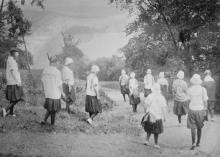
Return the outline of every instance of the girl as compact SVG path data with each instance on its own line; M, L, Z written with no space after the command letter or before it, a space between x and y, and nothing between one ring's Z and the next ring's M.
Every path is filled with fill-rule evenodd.
M188 91L189 99L190 99L189 110L187 121L187 128L191 129L192 142L192 146L191 149L193 150L195 147L200 145L200 141L202 133L202 127L205 125L203 124L206 113L207 103L208 98L206 89L205 88L201 86L202 82L200 75L196 74L194 74L190 81L192 84ZM196 135L197 132L197 143L195 143Z
M184 78L184 73L183 71L179 71L177 74L177 78L173 83L173 87L172 87L174 98L174 109L173 107L174 114L176 114L177 115L179 124L181 124L181 116L186 115L188 111L188 102L187 89L188 91L187 83L183 80Z
M121 93L123 96L125 103L126 101L126 96L125 98L126 94L129 96L129 86L128 88L129 77L127 75L125 70L123 69L121 72L121 76L119 78L119 84L121 89Z
M23 89L21 84L21 80L20 73L18 69L18 65L16 61L19 55L17 51L13 50L11 50L10 53L10 55L7 60L6 71L6 78L7 82L6 93L6 98L9 102L10 100L10 104L5 110L3 107L3 114L4 118L8 113L9 110L9 114L15 117L16 116L14 113L14 106L20 101L24 101L24 94Z
M159 144L158 146L158 141L159 133L160 135L163 131L163 121L165 121L166 113L166 101L164 97L161 93L160 85L156 83L153 87L152 89L152 93L145 99L144 108L145 108L145 112L149 115L146 119L143 124L144 129L146 132L147 133L146 140L145 144L148 145L151 134L154 134L154 139L155 143L154 147L156 148L160 148Z
M152 75L151 69L149 69L148 68L147 73L144 78L144 96L146 97L152 92L151 89L151 88L155 82L154 77Z
M66 108L68 113L70 113L70 106L72 105L76 98L75 95L74 80L73 71L69 68L71 67L73 63L73 59L68 57L64 59L66 60L65 61L64 66L62 70L62 76L63 86L63 90L66 96Z
M98 66L97 65L93 65L91 68L91 73L87 76L86 91L86 98L85 107L85 111L89 113L89 118L87 120L88 123L92 125L93 121L94 118L97 114L102 112L102 107L99 100L100 100L99 87L99 81L97 75L100 70Z
M215 100L215 96L216 86L215 81L211 76L211 72L210 70L206 70L205 72L205 76L203 84L203 88L204 87L206 88L209 99L208 102L208 110L210 114L211 118L211 121L214 121L214 116Z
M44 92L45 94L45 101L44 108L46 109L46 113L44 119L41 123L43 125L45 125L49 116L51 116L51 125L53 125L55 124L55 120L56 114L61 108L61 96L62 94L64 98L65 96L64 92L63 94L62 85L61 74L59 70L57 69L58 65L58 60L55 58L49 57L48 55L49 62L50 60L50 65L43 70L42 79Z
M167 100L168 94L168 87L169 85L167 80L164 75L164 72L160 72L159 75L159 80L158 78L157 82L160 86L161 87L161 91L166 100Z
M138 89L138 82L135 78L135 73L133 72L131 72L130 77L129 83L130 99L130 104L131 104L133 108L133 112L137 112L137 106L140 102L140 95Z

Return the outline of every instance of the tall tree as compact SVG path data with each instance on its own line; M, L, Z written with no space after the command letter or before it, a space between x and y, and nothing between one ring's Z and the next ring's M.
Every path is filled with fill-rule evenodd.
M191 62L193 62L192 58L194 51L193 53L192 47L193 43L191 39L197 37L193 35L196 34L200 28L207 27L211 25L216 24L216 21L219 21L218 13L219 11L219 5L217 0L196 0L192 1L188 0L135 0L137 1L129 0L111 0L112 3L115 3L123 9L129 10L130 14L135 15L136 19L125 29L128 34L133 34L138 32L140 34L144 34L152 40L163 42L167 43L172 42L173 51L169 51L168 55L163 55L168 57L171 55L177 56L183 60L185 65L190 73L192 72ZM174 51L176 53L169 54ZM163 52L167 53L166 51Z

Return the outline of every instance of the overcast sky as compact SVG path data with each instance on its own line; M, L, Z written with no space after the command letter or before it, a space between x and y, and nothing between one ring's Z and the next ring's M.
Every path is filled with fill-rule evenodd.
M90 27L97 30L93 32L85 32L81 31L75 35L79 38L82 38L81 42L79 45L80 49L91 59L93 60L99 57L107 56L108 58L114 54L118 54L118 49L122 47L127 43L127 39L124 32L125 27L129 20L126 12L123 12L116 8L115 5L109 5L108 0L46 0L46 7L44 11L38 8L27 5L24 8L26 16L33 22L33 32L31 36L27 37L28 43L29 48L34 55L35 67L39 67L42 66L42 59L46 58L46 54L49 50L53 54L59 53L62 49L63 44L61 34L60 36L61 31L69 29L72 27L77 26Z

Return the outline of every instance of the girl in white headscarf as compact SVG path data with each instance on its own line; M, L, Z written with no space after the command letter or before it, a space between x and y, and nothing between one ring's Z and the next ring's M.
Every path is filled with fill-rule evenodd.
M91 72L90 73L87 77L86 88L86 98L85 107L85 111L89 113L89 118L87 120L88 123L91 124L93 123L93 120L94 118L97 114L102 112L102 107L99 100L100 100L99 87L99 81L97 75L100 70L98 66L97 65L93 65L91 68Z
M187 83L183 80L184 78L184 73L183 71L179 71L177 74L177 78L173 83L172 89L174 97L174 106L173 110L175 115L177 115L179 124L181 124L181 118L182 116L187 114L188 110L188 102L187 89L188 91Z
M154 84L152 88L152 92L145 100L144 106L147 117L144 117L143 121L142 119L142 125L147 134L146 140L145 144L148 145L151 134L154 134L155 145L155 148L160 148L160 146L158 144L158 137L163 131L163 121L165 121L166 115L166 101L163 95L161 94L160 85L156 83L157 84Z
M133 72L131 72L130 77L129 83L130 97L130 104L131 104L133 108L133 112L137 112L137 106L140 102L140 95L138 89L138 82L135 77L135 73Z
M128 88L129 77L127 75L125 70L123 69L121 72L121 76L119 78L119 84L121 89L121 93L123 96L125 103L126 101L126 96L125 98L126 94L129 96L129 86Z
M200 144L200 141L202 133L202 129L204 125L205 116L206 116L207 103L208 97L207 92L205 88L201 86L202 82L200 75L196 74L194 74L190 81L192 85L189 89L188 92L190 102L189 105L189 111L187 119L187 128L191 129L192 143L192 148L191 146L192 151L197 145L197 148ZM195 141L196 137L196 133L197 135L197 142Z
M48 56L49 62L50 60L50 65L43 70L42 79L44 92L45 94L45 99L44 108L46 109L46 113L44 119L41 123L43 125L45 125L50 115L51 117L51 124L53 125L55 124L55 120L56 114L61 108L61 95L62 97L62 94L65 99L65 94L63 93L62 86L62 81L61 74L57 67L58 67L58 62L57 58L54 57L54 58Z
M147 73L144 77L144 96L146 97L153 91L151 89L153 85L155 82L153 75L152 77L152 73L151 69L147 69Z
M215 81L212 77L211 75L211 71L209 70L207 70L204 72L205 76L202 86L206 88L209 99L208 102L208 110L210 114L211 117L211 121L214 121L214 115L215 101L216 103L215 99L216 85Z

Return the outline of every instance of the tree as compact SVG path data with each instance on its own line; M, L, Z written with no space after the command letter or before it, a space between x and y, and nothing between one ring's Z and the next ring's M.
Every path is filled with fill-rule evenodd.
M198 32L200 28L207 27L207 28L211 25L215 25L219 19L218 15L219 9L219 5L216 0L196 0L192 1L188 0L138 0L134 1L130 0L111 0L112 3L115 3L123 9L127 9L131 14L136 15L136 19L125 29L128 34L143 34L152 40L156 41L158 40L163 43L168 44L166 43L172 44L173 50L168 52L169 54L163 55L168 57L167 58L173 55L178 57L182 59L190 75L193 68L191 63L193 62L192 57L194 53L192 49L193 45L192 37L197 38L193 35ZM168 53L165 50L164 53Z
M2 0L1 2L0 13L0 48L1 58L0 58L2 62L1 67L3 66L4 68L6 58L10 49L15 48L21 47L25 43L24 36L30 33L31 29L31 22L27 20L24 16L22 10L15 4L18 2L11 0L7 1ZM26 44L24 53L20 56L19 63L21 67L29 69L29 65L33 62L28 60L33 57L28 55L31 53L27 51ZM27 59L21 59L25 57Z

